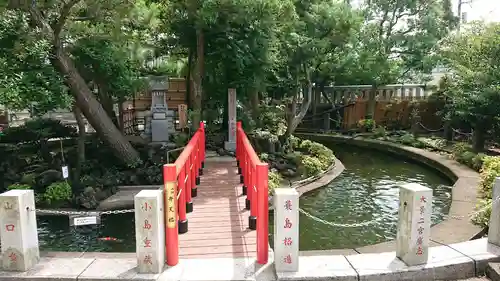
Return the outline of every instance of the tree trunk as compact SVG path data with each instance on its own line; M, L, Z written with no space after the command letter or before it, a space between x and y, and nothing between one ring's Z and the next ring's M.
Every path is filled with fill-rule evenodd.
M260 127L259 110L260 102L259 95L259 91L257 86L256 86L251 90L250 95L250 101L252 118L257 126L258 127Z
M85 161L85 147L86 131L85 122L83 118L80 110L76 104L73 104L72 110L76 120L78 128L77 153L78 155L77 161L77 165L75 168L74 177L73 175L74 180L77 184L73 186L73 191L75 194L80 191L80 181L82 166Z
M64 5L67 14L62 14L54 29L50 26L39 10L33 4L26 8L30 11L31 19L52 42L53 52L54 57L50 61L52 64L64 78L66 83L75 97L76 105L80 108L87 119L102 139L108 142L117 157L125 163L131 165L136 165L140 160L139 154L125 138L113 123L89 88L85 81L79 73L74 64L64 50L59 36L62 28L71 8L78 1L74 1Z
M287 130L286 134L289 136L293 134L298 126L299 125L306 114L310 106L312 97L312 85L309 73L307 73L307 69L305 75L307 80L306 95L305 100L302 101L301 107L299 113L300 114L295 115L295 112L291 112L293 117L289 123L290 124L287 128ZM298 90L300 86L298 86L297 90L297 92ZM295 94L298 95L298 91L297 93Z
M118 102L119 106L118 107L118 114L119 118L118 122L120 131L123 133L124 131L124 113L123 104L125 101L125 99L124 98L120 98Z
M111 119L117 128L121 127L120 126L117 118L116 113L114 110L114 105L112 97L109 94L104 83L98 82L98 92L99 100L102 105L103 108Z
M486 129L485 131L482 127L476 126L476 128L474 128L473 137L473 145L472 147L475 152L480 152L484 151L485 143L486 139L485 138Z
M194 96L193 107L192 107L195 112L193 116L192 125L193 130L197 129L201 120L202 110L201 106L202 104L202 89L203 91L202 84L203 77L204 55L204 38L202 30L199 29L196 31L197 35L197 45L196 54L195 69L192 74L193 74L193 80Z
M55 58L52 62L58 71L65 76L66 83L70 88L75 98L77 106L79 107L89 122L103 140L107 141L113 149L116 156L126 163L131 165L136 164L140 161L139 155L137 152L121 133L92 93L74 66L71 60L62 49L55 47Z

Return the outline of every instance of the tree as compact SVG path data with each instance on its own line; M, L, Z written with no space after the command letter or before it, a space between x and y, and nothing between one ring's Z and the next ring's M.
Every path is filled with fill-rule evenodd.
M276 49L278 49L277 60L272 73L269 84L275 84L267 89L275 98L288 99L291 103L287 112L287 130L284 137L286 139L293 133L304 117L311 103L313 82L326 81L321 69L327 66L330 58L334 56L336 51L344 46L350 37L354 26L356 26L358 19L348 4L341 1L328 1L318 0L316 1L294 1L294 14L290 18L294 19L283 24ZM300 109L296 109L299 102L301 103ZM301 95L303 99L300 101Z
M431 1L423 0L369 0L363 9L365 14L365 24L359 34L359 42L356 47L364 67L368 66L371 78L365 81L372 85L367 108L367 118L373 118L375 106L375 94L378 87L391 82L397 82L413 72L428 73L436 66L437 61L436 57L437 43L444 37L456 26L457 20L452 14L450 0Z
M99 135L111 146L118 157L126 163L134 164L140 161L139 155L131 145L120 132L90 89L88 85L78 70L68 50L69 46L81 36L85 36L90 29L93 33L105 37L117 34L116 26L120 29L127 20L125 16L133 7L129 1L108 1L104 2L89 0L85 1L81 0L38 2L19 1L11 0L4 6L11 10L24 20L27 33L23 35L47 45L50 50L50 63L64 80L75 100L76 104ZM2 10L2 15L11 11Z
M498 66L500 62L500 24L496 23L488 25L477 23L451 37L443 44L442 51L445 62L452 72L450 89L447 94L448 106L453 118L457 119L470 125L474 128L474 135L473 150L478 151L484 150L486 133L494 128L500 120L500 70Z

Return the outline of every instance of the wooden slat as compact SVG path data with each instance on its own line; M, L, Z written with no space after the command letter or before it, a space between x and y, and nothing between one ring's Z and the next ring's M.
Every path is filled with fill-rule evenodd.
M245 209L245 197L241 195L241 186L235 163L231 162L206 162L205 174L201 178L201 183L198 187L198 196L192 200L194 211L188 215L188 232L179 236L180 246L180 256L184 258L217 257L252 257L256 255L256 231L248 230L248 221L249 211Z

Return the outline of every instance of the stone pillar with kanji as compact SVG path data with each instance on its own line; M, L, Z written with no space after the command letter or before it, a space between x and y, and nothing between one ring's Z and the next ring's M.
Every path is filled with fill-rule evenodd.
M34 194L33 190L11 190L4 193L0 194L0 221L1 255L2 269L6 271L26 271L34 267L40 259L35 206Z
M293 272L298 271L299 245L299 215L298 211L299 207L299 194L295 189L291 188L275 188L274 203L274 216L275 220L274 233L275 268L277 272Z
M134 197L135 217L136 249L137 261L138 265L137 268L139 273L149 273L156 274L162 272L165 264L165 234L163 210L163 190L142 190Z
M228 139L224 144L224 148L229 151L235 151L236 149L236 124L237 106L236 89L228 89Z
M427 263L428 258L432 208L432 189L423 186L415 183L401 185L399 193L399 210L396 241L397 243L396 253L397 257L410 266L423 264Z

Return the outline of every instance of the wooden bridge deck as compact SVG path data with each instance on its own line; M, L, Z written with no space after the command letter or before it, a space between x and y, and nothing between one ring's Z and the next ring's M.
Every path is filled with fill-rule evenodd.
M181 258L220 257L256 257L256 231L248 230L248 220L249 212L245 208L245 196L242 196L241 186L235 159L225 158L216 158L207 158L205 163L204 174L201 178L201 183L198 187L198 196L193 199L194 211L188 214L188 232L179 236L179 254Z

